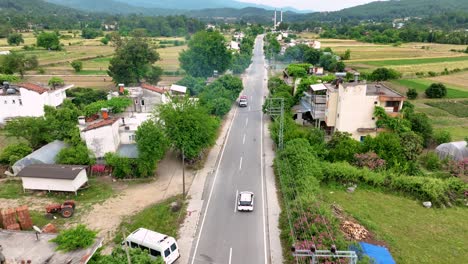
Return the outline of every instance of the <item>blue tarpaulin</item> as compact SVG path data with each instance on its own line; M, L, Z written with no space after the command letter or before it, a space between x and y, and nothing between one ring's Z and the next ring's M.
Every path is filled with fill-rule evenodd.
M367 243L363 242L358 243L361 245L363 253L373 259L376 264L396 264L395 260L392 257L390 253L387 248L380 246Z

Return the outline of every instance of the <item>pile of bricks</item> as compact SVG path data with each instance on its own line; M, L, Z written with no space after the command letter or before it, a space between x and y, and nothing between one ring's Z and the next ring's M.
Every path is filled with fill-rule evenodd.
M22 230L28 230L32 228L33 226L32 220L30 215L28 207L25 205L24 204L23 206L16 208L16 212L18 219L19 224L20 224Z
M30 216L28 206L22 206L15 209L10 208L6 209L0 209L0 221L4 229L9 230L22 230L20 229L26 230L31 229L33 225L32 220Z

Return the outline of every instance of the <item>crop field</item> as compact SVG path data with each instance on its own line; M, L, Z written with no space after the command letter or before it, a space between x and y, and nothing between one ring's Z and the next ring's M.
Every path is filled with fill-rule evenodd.
M466 91L468 91L468 71L467 71L459 73L448 75L444 75L435 77L427 78L426 79L430 80L433 82L439 82L454 86L459 87L459 89Z
M434 81L430 79L398 79L400 80L395 80L391 82L394 83L398 85L403 86L407 88L411 88L416 89L419 94L419 97L424 98L425 96L424 92ZM468 92L466 88L451 85L452 84L445 84L447 88L447 98L451 99L456 98L468 98ZM403 92L406 93L406 90Z
M158 53L160 54L161 60L155 63L164 69L164 71L168 71L172 72L176 71L180 69L179 61L178 60L179 54L182 50L187 49L187 46L173 46L175 47L170 47L159 49L157 49Z
M384 240L388 245L393 257L397 263L461 263L468 258L468 252L466 248L466 235L468 231L468 227L461 219L468 219L468 211L464 208L433 208L429 209L425 208L417 201L400 196L384 193L377 190L360 187L353 193L348 193L337 187L323 187L323 196L328 204L338 204L347 214L352 216L368 229L374 233L379 240Z
M464 101L456 100L446 100L448 101L427 102L426 104L430 106L438 108L458 117L468 117L468 100Z

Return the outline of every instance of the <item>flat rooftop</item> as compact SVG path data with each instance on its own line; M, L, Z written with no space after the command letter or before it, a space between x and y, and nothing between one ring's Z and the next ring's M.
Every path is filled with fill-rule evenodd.
M386 86L382 84L374 83L355 82L351 82L349 83L342 83L343 87L347 88L348 87L352 87L360 85L367 85L366 94L368 96L379 96L398 97L403 98L404 96L400 94ZM332 92L336 90L334 85L330 83L325 83L324 85L329 89L327 90Z
M30 260L34 263L63 264L83 264L87 262L101 245L103 238L97 238L92 246L86 249L77 250L70 252L55 251L56 245L55 243L49 241L57 236L57 234L39 234L39 240L36 240L36 234L32 231L14 231L0 230L0 245L2 246L4 255L8 264L19 263L23 260L26 262Z

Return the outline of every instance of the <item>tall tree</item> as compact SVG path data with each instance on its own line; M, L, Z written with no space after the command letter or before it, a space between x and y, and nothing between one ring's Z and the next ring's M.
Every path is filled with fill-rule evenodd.
M149 45L144 38L133 38L116 46L116 53L110 62L108 73L113 79L115 83L119 83L132 84L139 83L144 79L155 84L158 80L163 71L159 67L151 65L160 59L160 57L156 50Z
M27 70L31 70L37 68L38 64L37 57L34 55L30 56L26 56L23 54L21 54L14 52L13 53L0 57L0 73L4 73L8 74L19 73L22 77Z
M49 50L59 50L61 49L59 37L55 32L41 32L37 37L37 46L42 47Z
M17 46L24 42L24 40L22 34L18 33L12 33L8 35L8 37L7 41L9 45L15 45Z
M156 167L157 162L163 158L167 149L170 143L164 133L163 127L151 120L147 120L139 126L136 132L136 140L139 154L138 159L138 170L142 176L147 176L152 175Z
M170 103L160 105L156 112L156 115L164 124L166 134L173 146L180 151L184 151L185 156L189 159L197 158L206 147L208 147L214 143L216 138L216 133L219 126L219 120L211 116L207 113L205 108L201 107L197 102L194 102L187 97L183 98L172 97Z
M219 74L225 72L230 66L232 56L228 49L227 50L226 42L223 35L216 31L200 31L193 35L188 44L189 49L181 52L179 58L181 66L189 75L196 77L208 77L213 75L213 71L217 70Z

